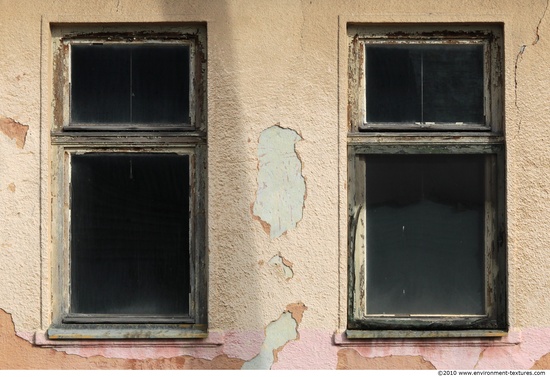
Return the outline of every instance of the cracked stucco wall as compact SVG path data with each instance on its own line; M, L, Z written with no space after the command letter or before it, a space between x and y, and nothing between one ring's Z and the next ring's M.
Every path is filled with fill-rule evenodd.
M550 278L550 147L550 41L550 14L547 0L376 1L320 0L226 0L222 1L114 0L66 1L0 0L0 121L0 356L0 368L232 368L310 369L361 368L547 368L550 351ZM419 341L415 340L349 342L341 335L346 326L347 264L347 173L346 169L347 99L346 26L347 22L422 23L504 23L505 39L505 113L506 143L509 304L510 335L496 342L476 339ZM105 342L49 343L43 338L51 317L51 280L50 167L51 85L54 81L47 23L141 23L206 21L208 30L208 189L209 337L206 342L125 343ZM300 302L308 308L299 319L294 315Z

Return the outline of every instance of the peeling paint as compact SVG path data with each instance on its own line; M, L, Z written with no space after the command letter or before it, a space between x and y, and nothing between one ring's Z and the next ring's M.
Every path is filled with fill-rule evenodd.
M370 358L361 356L358 352L352 349L347 348L338 352L338 360L337 369L351 370L360 369L372 369L379 370L383 369L400 370L423 370L436 369L433 364L427 361L422 356L398 356L394 355L382 357L374 357Z
M86 357L75 355L49 348L34 347L32 344L16 335L13 321L10 314L0 308L0 369L30 369L76 369L80 370L89 369L240 369L244 361L237 358L232 358L225 355L219 355L211 359L205 359L188 356L164 357L143 359L121 358L112 358L101 356L92 356Z
M294 275L294 273L291 267L292 267L292 263L287 260L281 256L280 255L276 255L268 261L268 265L278 268L282 273L284 277L286 280L290 280Z
M534 365L529 369L540 370L550 370L550 353L547 353L534 363Z
M294 303L287 305L286 310L291 313L292 317L294 318L298 325L301 323L303 316L304 312L309 308L301 302L296 302L298 303Z
M241 369L246 370L263 370L270 369L277 360L277 354L288 342L299 339L299 335L297 329L300 322L303 316L303 312L308 308L303 303L289 304L287 308L279 318L268 325L265 330L265 339L258 354L252 359L244 363Z
M295 150L295 143L303 139L296 131L275 125L261 132L258 148L259 167L257 180L258 186L256 200L253 206L253 215L261 221L265 230L269 232L271 239L277 238L289 230L294 229L297 223L301 220L306 192L305 180L302 174L302 164Z
M16 146L21 149L25 148L24 147L29 126L21 124L10 118L0 117L0 131L5 135L11 139L16 141Z

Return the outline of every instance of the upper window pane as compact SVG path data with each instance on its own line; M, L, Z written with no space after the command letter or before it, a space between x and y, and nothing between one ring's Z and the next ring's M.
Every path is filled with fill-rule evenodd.
M189 45L167 44L162 45L152 44L126 45L121 44L73 44L71 50L71 123L157 124L190 124L189 105L190 84Z
M481 124L485 123L484 106L484 47L480 44L455 44L451 45L437 44L404 44L396 45L366 44L366 121L371 122L460 123L470 123Z

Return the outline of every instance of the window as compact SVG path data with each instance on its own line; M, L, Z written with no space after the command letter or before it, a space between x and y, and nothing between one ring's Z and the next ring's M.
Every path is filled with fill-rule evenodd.
M502 28L498 25L449 25L444 27L432 25L349 25L348 118L349 295L347 337L500 336L507 329L506 310L505 205L504 148L502 104Z
M53 29L54 65L52 144L53 243L55 251L53 320L47 334L54 339L89 338L206 338L206 263L205 258L206 202L205 29L203 25L180 26L155 26L154 30L137 27L109 27L87 30L60 26Z

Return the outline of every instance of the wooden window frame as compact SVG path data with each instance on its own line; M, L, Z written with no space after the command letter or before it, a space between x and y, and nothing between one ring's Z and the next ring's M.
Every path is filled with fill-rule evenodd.
M348 301L346 334L348 338L467 337L503 336L507 330L505 183L505 141L503 131L502 103L503 99L503 60L502 25L376 25L350 24L348 28L349 54L348 85L348 183ZM489 156L486 160L485 251L485 315L412 315L408 316L367 314L366 301L366 259L367 247L364 227L366 216L365 181L365 156L375 154L398 154L402 155L427 154L447 154L460 155L473 154ZM386 123L366 124L364 45L368 43L455 43L483 43L485 53L484 106L486 115L484 124L476 125L450 124Z
M138 25L91 27L56 25L52 28L53 44L53 110L51 134L52 206L52 245L54 251L52 261L52 293L53 305L52 322L47 332L49 339L106 339L129 338L205 338L207 334L207 310L206 197L207 136L206 131L206 30L205 24ZM190 184L190 246L189 250L191 287L189 315L173 317L165 316L141 316L91 315L70 312L70 202L71 156L84 153L172 153L189 156ZM178 43L190 46L190 124L179 125L137 124L70 124L70 48L74 43Z
M349 91L349 124L351 132L368 131L386 131L390 132L405 131L457 131L474 132L478 131L497 132L502 132L502 84L501 79L503 70L502 61L502 31L499 25L395 25L381 25L365 27L356 24L348 26L348 35L350 40L348 77ZM445 44L449 45L460 44L476 44L484 46L484 93L485 99L484 104L485 122L481 124L403 122L397 123L366 122L366 111L367 107L365 85L365 45L391 45L393 44Z

